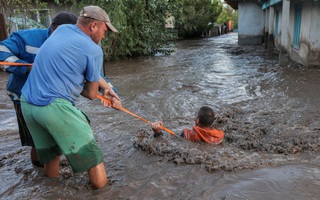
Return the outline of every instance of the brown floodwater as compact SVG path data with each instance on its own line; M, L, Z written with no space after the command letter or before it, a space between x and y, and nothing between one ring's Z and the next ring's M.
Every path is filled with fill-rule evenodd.
M218 146L201 143L193 143L166 133L161 138L154 138L150 126L142 121L121 111L102 108L99 100L91 101L81 98L76 105L89 115L94 134L103 152L109 183L104 189L94 190L90 187L86 173L73 174L65 158L61 158L60 176L56 179L45 178L43 169L33 167L29 159L30 147L21 147L15 115L12 104L5 91L8 75L0 71L0 178L0 199L230 199L320 199L320 118L319 103L320 67L303 67L296 64L280 67L277 62L277 55L268 56L263 46L237 46L237 33L232 33L212 38L179 41L171 47L176 51L170 56L141 57L107 64L107 76L118 90L124 107L150 121L162 121L167 128L178 134L183 128L194 125L195 112L203 105L211 106L215 110L217 117L214 126L225 131L225 138L223 144Z

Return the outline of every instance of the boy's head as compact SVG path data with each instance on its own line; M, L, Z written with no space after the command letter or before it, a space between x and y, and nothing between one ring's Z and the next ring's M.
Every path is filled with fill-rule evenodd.
M206 127L210 127L214 121L215 117L214 111L209 107L207 106L202 106L198 112L196 121L197 125L203 126Z

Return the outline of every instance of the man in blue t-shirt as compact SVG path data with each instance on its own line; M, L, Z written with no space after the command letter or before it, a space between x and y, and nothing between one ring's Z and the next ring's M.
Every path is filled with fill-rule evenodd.
M97 6L85 6L81 12L76 25L64 25L59 27L41 47L38 53L28 79L22 90L22 95L21 99L23 115L32 136L34 138L35 146L39 155L40 162L44 164L46 176L53 178L59 176L59 165L60 155L64 154L75 173L80 172L87 171L89 176L89 180L94 188L101 188L105 186L107 182L106 172L103 161L103 155L100 148L96 142L89 124L90 120L83 112L75 107L76 101L81 95L91 100L95 99L100 87L103 96L111 101L113 105L103 102L104 106L117 109L121 108L121 103L119 98L116 94L100 75L103 58L102 49L98 44L108 30L114 32L118 32L112 25L106 12Z

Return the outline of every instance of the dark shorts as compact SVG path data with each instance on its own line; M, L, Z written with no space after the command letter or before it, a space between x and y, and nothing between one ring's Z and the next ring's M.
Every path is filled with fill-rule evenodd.
M18 123L20 139L21 141L21 145L24 146L30 146L34 147L34 142L30 133L28 129L25 121L22 114L21 108L21 104L16 102L13 102L15 111L16 111L16 115Z

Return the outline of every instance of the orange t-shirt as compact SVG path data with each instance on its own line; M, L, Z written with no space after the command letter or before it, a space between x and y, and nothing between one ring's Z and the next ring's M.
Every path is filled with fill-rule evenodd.
M224 136L224 132L220 130L212 128L213 127L207 128L202 128L198 126L193 126L193 129L188 129L186 128L183 130L183 134L184 138L190 141L194 142L199 141L203 141L207 143L220 144L223 140Z

